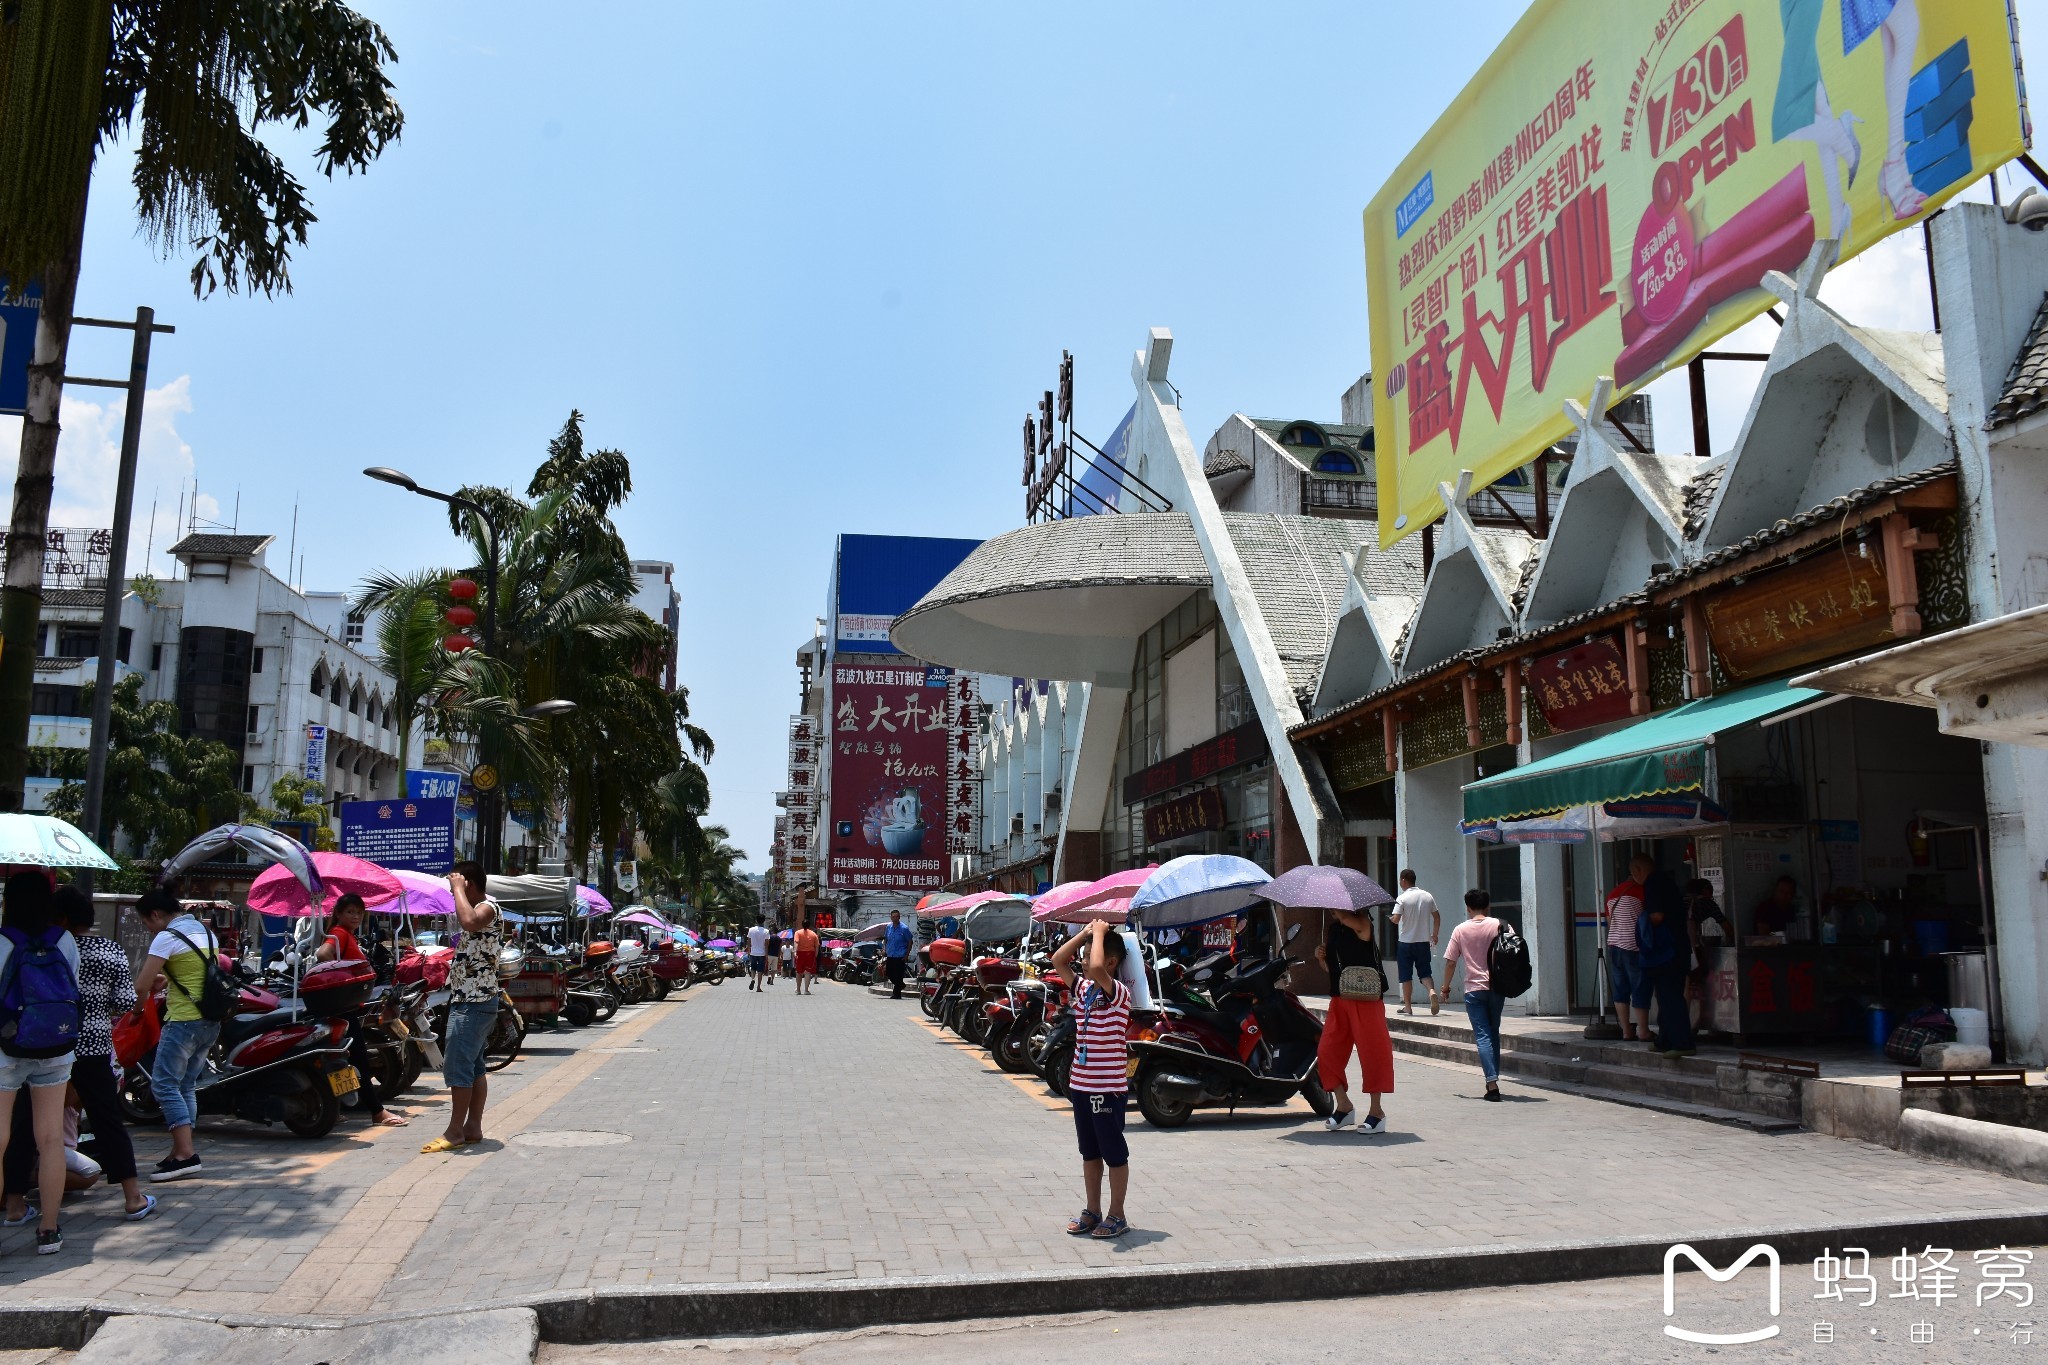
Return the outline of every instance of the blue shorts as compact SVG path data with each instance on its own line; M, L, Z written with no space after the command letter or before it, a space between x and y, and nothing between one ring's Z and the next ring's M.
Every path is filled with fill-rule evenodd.
M767 958L763 955L754 955L749 957L750 970L753 974L765 974Z
M1425 981L1433 983L1432 946L1429 942L1397 942L1398 981L1408 984L1417 974Z
M483 1061L498 1015L499 1001L492 1000L481 1002L452 1002L449 1007L443 1067L445 1081L450 1088L466 1088L474 1085L483 1073Z
M73 1069L74 1053L67 1052L58 1056L46 1058L18 1058L11 1056L0 1056L0 1093L11 1094L25 1085L33 1089L59 1087L68 1083Z
M1084 1161L1103 1161L1108 1167L1119 1168L1128 1165L1128 1149L1124 1133L1128 1092L1097 1093L1070 1091L1080 1153Z
M1649 1009L1652 987L1648 972L1644 969L1640 950L1626 949L1610 944L1606 949L1612 996L1617 1005L1626 1004L1638 1009Z

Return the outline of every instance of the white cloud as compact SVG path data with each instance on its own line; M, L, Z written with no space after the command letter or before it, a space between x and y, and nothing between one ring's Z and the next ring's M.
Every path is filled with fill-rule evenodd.
M164 552L176 537L180 489L189 489L196 469L192 449L176 428L180 417L193 411L190 375L183 375L147 392L139 449L129 564L134 573L146 568L168 577L172 562ZM101 529L111 524L127 395L111 394L100 402L80 395L97 391L68 389L61 407L61 431L50 525ZM21 420L0 418L0 453L18 450ZM205 520L219 520L219 505L211 495L200 494L196 515ZM151 501L156 503L155 532L151 536ZM145 565L145 551L153 549L152 563Z

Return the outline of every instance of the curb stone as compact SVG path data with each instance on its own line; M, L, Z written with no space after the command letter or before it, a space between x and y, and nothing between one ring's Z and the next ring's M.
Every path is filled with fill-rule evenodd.
M541 1341L566 1344L841 1331L888 1324L924 1323L1082 1311L1141 1311L1202 1304L1309 1300L1598 1279L1661 1273L1669 1239L1632 1239L1613 1242L1556 1242L1509 1248L1486 1246L1357 1258L1269 1260L1107 1270L1026 1271L1015 1276L927 1276L803 1283L681 1285L531 1296L434 1312L350 1315L347 1319L208 1313L105 1301L0 1306L0 1349L80 1349L110 1317L158 1317L234 1327L324 1329L402 1326L494 1309L528 1309L535 1315ZM1757 1241L1770 1243L1788 1267L1809 1261L1832 1246L1939 1247L1959 1250L2048 1244L2048 1208L2002 1214L1946 1216L1849 1226L1769 1226L1680 1236L1714 1264L1727 1264Z

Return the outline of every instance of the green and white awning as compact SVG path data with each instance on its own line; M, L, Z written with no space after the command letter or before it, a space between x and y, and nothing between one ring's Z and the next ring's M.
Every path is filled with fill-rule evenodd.
M1629 725L1536 762L1464 786L1464 820L1514 820L1559 812L1580 806L1683 793L1703 793L1707 772L1706 751L1715 734L1826 698L1828 694L1779 682L1754 686L1695 701Z

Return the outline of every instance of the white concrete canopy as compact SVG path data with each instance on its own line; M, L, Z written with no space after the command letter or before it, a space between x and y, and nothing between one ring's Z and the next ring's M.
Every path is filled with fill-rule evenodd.
M2048 748L2048 606L2039 606L1904 644L1794 679L1794 685L1937 708L1942 732L1966 738Z
M1180 512L1080 517L1028 526L985 542L893 625L891 642L913 657L969 671L1128 686L1138 637L1196 590L1211 584L1210 570L1187 515Z
M1446 511L1432 568L1408 633L1400 664L1405 674L1431 666L1475 646L1490 643L1500 630L1512 627L1519 616L1513 599L1523 568L1536 549L1536 541L1518 532L1475 528L1466 510L1472 474L1462 470L1457 485L1439 485Z

